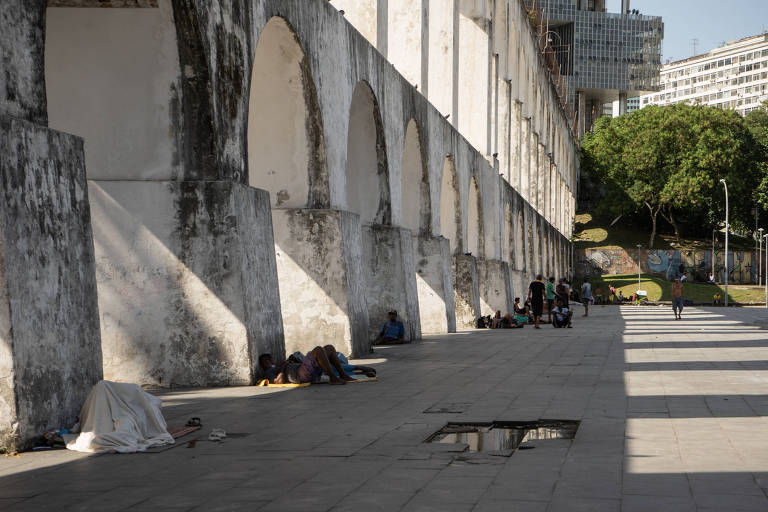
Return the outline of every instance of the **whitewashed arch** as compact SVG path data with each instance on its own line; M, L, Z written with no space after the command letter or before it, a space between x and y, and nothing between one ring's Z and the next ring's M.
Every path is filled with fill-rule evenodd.
M323 208L328 206L329 198L328 180L322 124L315 87L304 52L294 31L282 17L272 17L262 31L256 48L251 76L247 133L248 149L248 185L269 190L272 208Z

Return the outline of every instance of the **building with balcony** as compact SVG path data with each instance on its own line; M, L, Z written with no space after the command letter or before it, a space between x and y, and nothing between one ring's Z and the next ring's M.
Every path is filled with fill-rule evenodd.
M768 99L768 33L745 38L700 55L665 64L661 71L661 86L659 91L641 96L641 106L656 105L668 105L677 103L700 104L735 110L744 115L757 108Z

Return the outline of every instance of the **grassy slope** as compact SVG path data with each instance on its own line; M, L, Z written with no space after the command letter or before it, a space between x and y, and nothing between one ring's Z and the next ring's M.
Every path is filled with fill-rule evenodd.
M620 289L625 297L631 297L637 290L637 274L620 274L618 275L606 275L599 280L595 278L590 279L594 291L601 287L607 299L608 284L613 284L617 289L617 294ZM641 278L642 288L648 292L649 301L671 300L670 290L672 283L652 275L642 274ZM684 294L687 299L691 299L697 303L712 303L712 297L716 290L720 290L721 299L724 299L724 286L693 283L684 283ZM740 303L752 303L765 302L765 292L763 288L753 286L729 285L729 301Z
M591 214L579 214L575 216L574 239L577 248L630 248L634 250L638 244L646 248L649 241L650 233L640 230L624 227L620 221L613 226L605 225L592 218ZM676 241L673 236L657 234L653 249L695 249L702 250L711 249L712 240L683 239ZM729 250L754 250L754 241L731 234L729 238ZM722 250L723 236L722 232L719 236L718 250Z

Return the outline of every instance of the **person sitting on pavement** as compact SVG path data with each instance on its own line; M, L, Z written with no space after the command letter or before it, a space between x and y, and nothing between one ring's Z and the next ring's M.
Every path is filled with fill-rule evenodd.
M620 290L618 294L618 299L619 303L622 303L626 301L626 299L624 296L622 291Z
M494 329L501 328L502 326L503 318L500 310L497 310L497 311L492 319L492 321L490 327Z
M523 326L529 321L529 315L528 308L520 303L520 298L516 297L514 300L514 319Z
M721 304L721 296L719 291L713 294L713 306L720 306Z
M557 328L572 327L571 323L573 314L568 308L563 305L562 301L558 300L557 305L553 310L554 317L553 320L553 327Z
M279 366L275 365L273 358L270 354L262 354L259 358L259 366L270 383L279 384L292 383L290 384L313 383L319 382L323 373L329 376L330 384L343 384L354 379L345 372L339 359L335 347L330 344L323 347L317 346L305 355L303 362L299 363L291 359L285 361Z
M397 319L398 314L396 310L390 310L388 313L388 320L381 328L378 338L374 341L374 345L391 344L400 344L407 343L404 339L405 331L403 323Z

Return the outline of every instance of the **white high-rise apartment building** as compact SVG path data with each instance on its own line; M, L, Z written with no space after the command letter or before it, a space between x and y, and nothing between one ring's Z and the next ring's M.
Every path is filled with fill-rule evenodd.
M663 65L661 72L661 91L641 96L641 108L650 105L667 105L686 102L692 104L710 105L725 109L735 109L743 116L759 107L762 102L768 100L768 33L762 35L745 38L713 50L708 53Z

